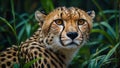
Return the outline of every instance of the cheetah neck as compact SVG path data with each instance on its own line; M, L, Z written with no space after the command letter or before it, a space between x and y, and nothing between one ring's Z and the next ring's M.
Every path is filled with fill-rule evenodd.
M80 49L62 49L58 50L60 55L61 54L62 54L66 57L65 60L64 60L67 65L69 65L69 64L72 60L75 55L78 51Z

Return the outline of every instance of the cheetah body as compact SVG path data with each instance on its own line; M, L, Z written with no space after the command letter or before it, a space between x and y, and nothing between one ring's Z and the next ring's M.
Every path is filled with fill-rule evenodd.
M24 61L24 63L27 63L33 60L38 59L38 60L33 63L30 67L33 68L67 68L69 64L75 55L82 45L84 45L85 41L88 39L90 31L92 27L92 23L94 16L94 12L91 12L87 13L84 11L80 9L72 7L68 8L63 7L59 7L47 15L45 15L37 11L35 14L36 19L39 23L40 24L40 28L35 32L35 34L24 42L21 43L19 47L14 46L10 48L6 49L6 51L1 52L0 57L0 68L13 68L15 63L20 64L21 68L23 65L19 62Z

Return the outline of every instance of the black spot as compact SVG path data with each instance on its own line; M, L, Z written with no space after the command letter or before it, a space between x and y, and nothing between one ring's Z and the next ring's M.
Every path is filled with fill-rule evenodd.
M39 41L42 42L43 42L43 40Z
M48 39L46 39L46 43L48 43Z
M43 51L39 48L41 47L36 47L36 49L37 49L41 52Z
M49 54L51 57L52 58L57 62L60 62L55 58L57 57L54 57L50 52Z
M51 49L48 50L51 52L53 52L53 50Z
M16 58L13 58L13 61L16 62Z
M32 57L32 53L31 55L29 54L27 54L28 57Z
M10 66L12 64L9 62L7 62L7 66Z
M62 12L60 15L61 19L63 15L63 14Z
M38 65L39 64L35 63L35 66L38 67Z
M50 68L50 66L51 65L47 64L47 68Z
M50 57L45 53L43 54L47 57Z
M64 62L62 58L58 56L58 57L62 64L63 63L64 65Z
M18 51L18 48L14 48L15 51Z
M34 51L34 54L37 55L39 53L36 51Z
M2 58L1 61L4 61L5 59L6 58Z
M48 53L48 51L49 50L45 49L45 52Z
M63 64L59 63L60 67L63 68Z
M7 56L7 58L11 58L13 56L8 55L10 56Z
M33 57L36 59L37 59L37 56Z
M5 54L1 54L0 56L3 57L7 56Z
M16 53L14 51L13 56L16 56Z
M6 65L4 64L2 64L2 68L6 68Z
M44 64L48 63L47 62L46 58L45 60L44 58Z
M42 57L42 54L39 54L39 57Z
M11 52L7 52L7 54L11 54Z
M37 68L42 68L40 66Z
M32 47L29 49L34 49L36 47Z
M58 68L56 64L54 64L56 63L51 60L51 63L56 67L54 68Z
M65 55L61 55L61 57L65 59Z
M26 49L26 52L28 52L28 49Z
M40 58L39 63L41 63L41 59Z
M41 68L44 68L44 66L45 65L41 64Z
M30 45L36 45L38 44L34 42Z

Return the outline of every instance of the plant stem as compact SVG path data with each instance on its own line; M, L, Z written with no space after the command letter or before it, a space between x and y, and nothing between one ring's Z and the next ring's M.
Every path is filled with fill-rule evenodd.
M102 16L105 22L107 19L106 17L103 13L103 11L99 4L94 0L91 1L96 5L96 6L98 9L102 14Z
M14 34L17 41L17 45L18 43L18 39L16 31L16 26L15 28L16 24L16 23L15 19L16 21L15 17L14 4L13 0L11 0L11 10L12 12L14 25L13 26L14 30Z

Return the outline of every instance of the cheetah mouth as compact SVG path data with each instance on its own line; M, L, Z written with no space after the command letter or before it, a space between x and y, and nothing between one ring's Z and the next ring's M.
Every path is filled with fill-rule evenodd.
M71 42L66 45L74 45L78 46L78 44L72 41L73 42Z

